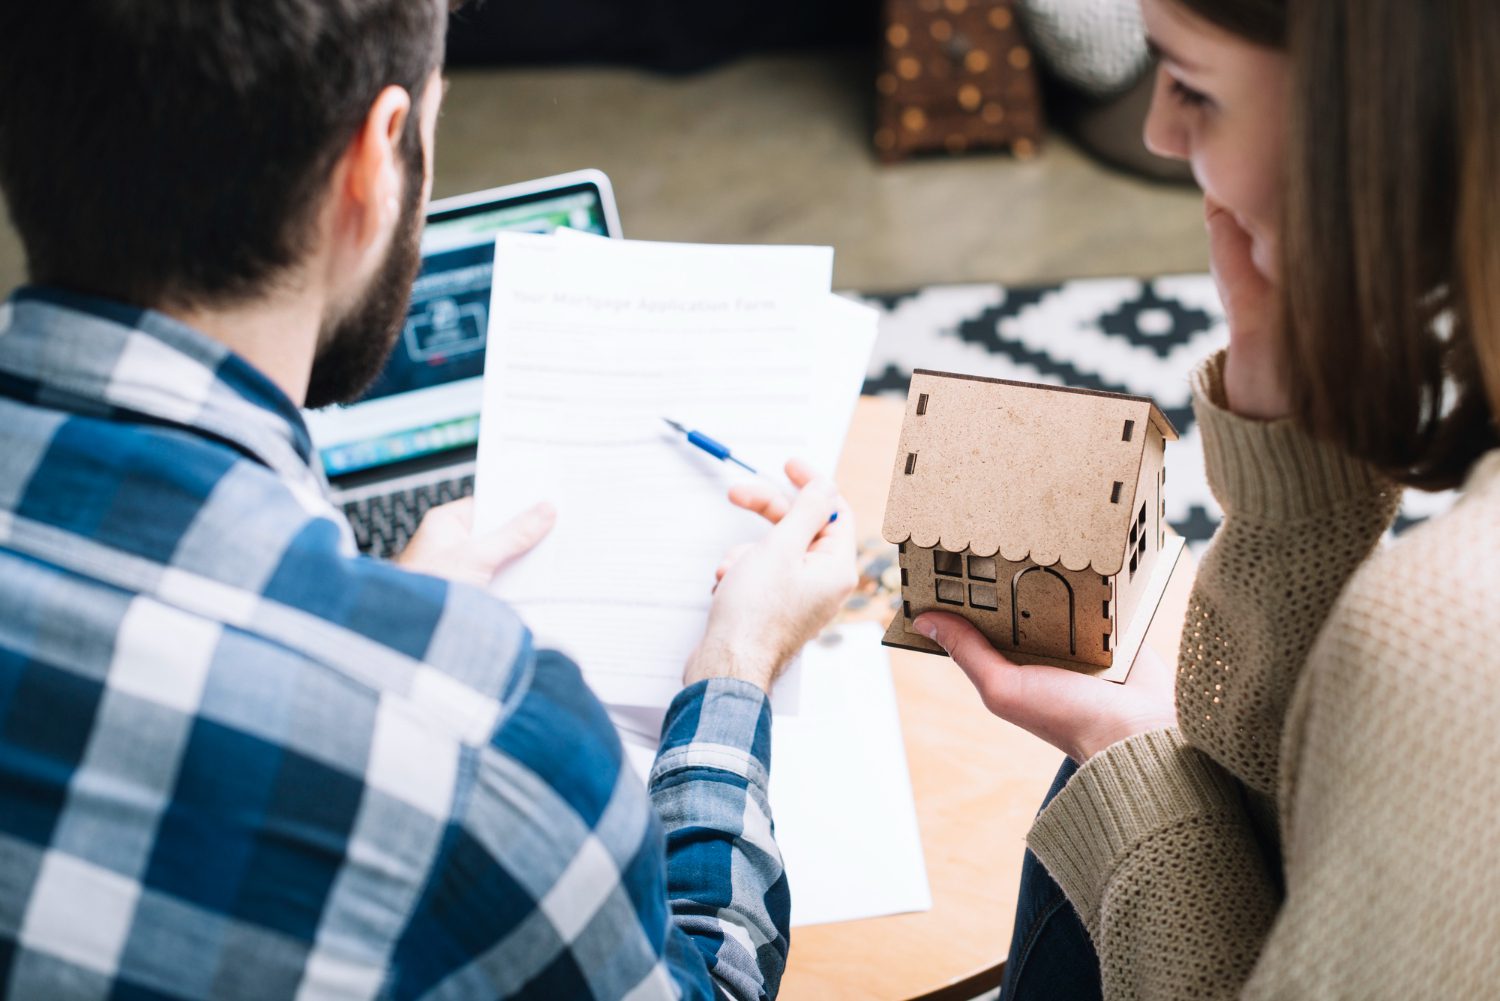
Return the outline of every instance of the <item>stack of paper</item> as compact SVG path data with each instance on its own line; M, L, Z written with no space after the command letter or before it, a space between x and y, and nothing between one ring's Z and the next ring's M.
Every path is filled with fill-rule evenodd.
M826 248L684 246L595 239L562 232L552 236L504 235L497 246L476 488L478 530L491 530L536 501L549 500L560 510L557 526L541 547L499 577L493 590L515 606L542 642L572 655L610 712L643 779L654 759L663 711L681 688L683 666L705 627L716 567L734 545L762 538L768 526L727 502L727 486L748 475L689 446L662 421L667 416L721 441L777 481L785 459L796 456L833 473L877 331L874 311L830 294L832 251ZM771 806L793 891L793 923L837 921L931 906L888 663L875 626L834 633L836 643L816 642L775 688Z
M691 447L662 421L667 416L732 446L736 455L779 480L785 459L796 456L832 474L863 379L876 331L876 312L831 294L832 250L812 247L739 247L662 244L589 238L563 232L555 235L504 234L497 243L476 483L477 531L492 530L536 501L549 500L559 509L557 527L537 550L498 578L494 591L517 608L542 641L571 654L605 704L662 711L680 689L683 666L704 630L716 568L733 545L761 538L766 524L726 501L727 486L746 474Z

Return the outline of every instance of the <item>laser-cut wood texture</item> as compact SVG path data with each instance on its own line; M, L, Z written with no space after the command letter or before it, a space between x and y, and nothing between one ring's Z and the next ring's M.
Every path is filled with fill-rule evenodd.
M887 644L939 653L943 651L906 627L923 612L940 610L964 615L1012 659L1058 664L1122 680L1130 665L1116 663L1114 636L1138 614L1154 614L1143 603L1161 546L1165 442L1177 438L1173 427L1150 399L917 370L913 376L885 513L883 536L900 547L904 606L886 633ZM1146 432L1121 434L1126 425Z

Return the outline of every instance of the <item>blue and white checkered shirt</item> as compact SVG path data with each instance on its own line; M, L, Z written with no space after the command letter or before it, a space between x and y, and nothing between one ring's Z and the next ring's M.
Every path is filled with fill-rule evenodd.
M789 898L767 804L770 714L765 696L744 682L700 682L673 702L647 793L630 771L606 714L568 659L539 649L509 608L480 592L356 555L347 522L331 504L298 409L261 374L217 343L160 314L36 288L0 306L0 995L11 998L627 998L774 997L787 950Z

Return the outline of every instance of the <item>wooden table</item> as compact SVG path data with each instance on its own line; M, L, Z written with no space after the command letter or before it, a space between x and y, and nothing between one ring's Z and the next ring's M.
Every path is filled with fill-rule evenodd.
M966 677L948 659L894 649L889 651L933 902L929 912L793 929L791 954L779 997L792 1001L846 999L967 999L999 985L1011 935L1025 835L1063 757L1058 750L986 712ZM862 538L878 536L904 408L898 399L861 398L837 478L853 508ZM1165 657L1174 660L1191 581L1191 559L1185 553L1147 639Z

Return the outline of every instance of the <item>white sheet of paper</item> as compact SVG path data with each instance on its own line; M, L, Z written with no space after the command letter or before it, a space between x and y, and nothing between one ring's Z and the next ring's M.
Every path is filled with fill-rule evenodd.
M887 653L880 643L883 630L873 624L842 627L837 644L812 643L805 651L801 713L794 717L775 717L772 734L772 775L770 793L774 825L785 863L792 902L793 927L928 910L932 905ZM656 746L632 730L621 729L628 759L644 782L654 761Z
M715 568L732 546L761 537L764 523L725 501L727 486L745 475L691 447L661 420L669 416L723 440L748 461L775 469L790 454L831 469L838 453L874 338L874 313L828 293L832 257L829 248L696 246L506 234L498 239L476 483L476 531L489 531L541 499L558 507L558 525L543 544L496 580L493 591L515 605L541 640L576 658L600 698L608 704L663 709L680 688L681 668L703 632Z

